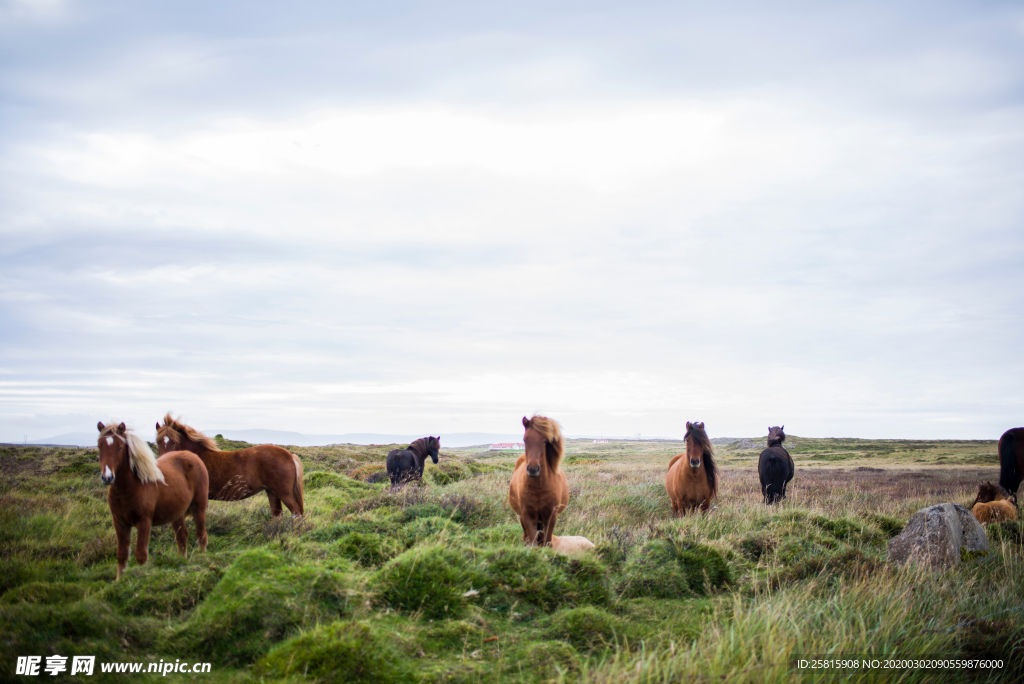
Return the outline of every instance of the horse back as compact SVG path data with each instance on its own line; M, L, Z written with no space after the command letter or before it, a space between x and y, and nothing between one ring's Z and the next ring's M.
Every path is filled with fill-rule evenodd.
M167 452L157 460L157 465L164 476L165 484L160 485L154 484L153 494L155 499L154 504L153 525L166 524L183 516L192 506L194 501L205 508L209 493L209 478L207 468L198 455L188 451Z

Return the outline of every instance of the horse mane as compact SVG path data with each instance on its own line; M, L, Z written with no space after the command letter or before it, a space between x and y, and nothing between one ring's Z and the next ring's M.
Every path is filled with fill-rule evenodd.
M706 474L709 486L713 494L717 492L717 468L713 458L714 452L713 446L704 429L701 423L691 423L684 436L684 441L692 437L696 443L702 450Z
M425 459L428 454L431 446L435 446L439 448L439 442L437 438L430 436L426 437L420 438L410 443L408 450L414 451L421 458Z
M180 421L173 418L169 411L164 418L164 424L158 432L158 440L162 433L170 433L175 439L175 441L181 441L182 436L203 447L211 451L219 451L219 449L214 441L209 437L188 425Z
M527 421L526 428L532 428L546 439L546 455L550 466L555 473L559 472L560 462L564 454L564 442L559 423L553 419L535 414L532 418Z
M100 433L100 437L109 436L121 437L127 442L130 466L142 483L165 483L164 477L158 466L156 457L148 443L131 429L126 429L123 437L117 431L122 421L113 420L104 425L103 429Z
M781 446L785 440L786 436L783 430L783 427L778 426L774 426L769 429L767 441L767 447Z

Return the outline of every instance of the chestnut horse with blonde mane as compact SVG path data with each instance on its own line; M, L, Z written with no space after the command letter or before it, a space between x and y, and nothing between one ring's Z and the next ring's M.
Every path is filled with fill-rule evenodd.
M1001 485L995 485L990 482L986 482L979 486L978 494L971 508L972 513L977 520L983 524L1005 520L1017 520L1017 511L1015 497Z
M274 445L262 445L234 451L220 451L210 438L166 413L163 427L157 422L157 445L160 453L182 450L194 453L203 461L209 473L211 500L235 501L247 498L266 490L273 517L279 517L282 512L282 503L296 516L304 515L303 486L303 467L299 458L282 447Z
M151 527L170 524L173 528L179 553L186 556L188 535L185 520L186 514L193 517L200 549L205 551L207 546L205 520L208 497L208 473L203 463L195 454L179 451L168 453L157 459L146 441L121 423L112 422L106 425L100 422L98 444L102 483L108 486L107 501L112 516L117 542L117 580L121 577L127 565L132 527L137 529L135 556L140 565L147 563Z
M684 439L686 443L686 452L675 456L670 461L665 483L675 516L686 514L699 508L703 512L707 512L717 493L718 484L716 466L713 457L713 447L705 431L703 422L687 423Z
M554 420L536 415L530 418L523 417L525 453L517 459L509 490L509 504L520 519L524 534L524 543L528 545L551 546L554 538L553 533L558 514L566 508L569 500L569 491L565 473L559 468L564 452L564 444L559 424Z

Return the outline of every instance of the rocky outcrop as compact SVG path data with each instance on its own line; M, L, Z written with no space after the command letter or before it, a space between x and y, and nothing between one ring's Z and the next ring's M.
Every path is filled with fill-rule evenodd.
M888 542L887 560L900 565L909 561L926 564L937 569L949 568L959 563L962 558L988 554L989 549L985 532L971 512L959 504L943 503L919 510L913 515L901 534Z

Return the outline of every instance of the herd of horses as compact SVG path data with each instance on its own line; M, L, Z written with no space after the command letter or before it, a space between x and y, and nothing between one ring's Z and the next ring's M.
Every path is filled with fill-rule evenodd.
M156 424L158 459L146 441L123 423L98 423L101 482L108 486L107 497L117 540L117 579L127 566L132 526L137 530L135 555L139 565L146 563L151 527L171 524L180 555L185 555L187 547L186 515L194 519L200 550L206 550L207 538L205 520L208 500L238 501L266 491L273 517L280 516L284 505L296 516L304 515L303 467L299 458L281 446L265 445L222 452L210 438L168 414ZM523 540L527 545L557 546L560 539L553 534L557 518L569 503L569 486L561 466L565 444L558 422L544 416L523 417L525 450L516 461L509 487L508 501L523 527ZM718 474L713 447L702 422L686 422L685 451L670 459L665 485L675 516L708 511L718 493ZM1024 473L1024 427L1006 431L999 440L1000 484L982 483L971 510L981 523L1017 518L1016 493ZM770 427L766 447L758 458L758 470L764 504L771 505L782 501L795 473L794 461L784 446L784 426ZM428 436L387 454L386 468L393 487L421 478L427 458L438 464L440 437ZM577 539L594 546L580 536L562 540Z

